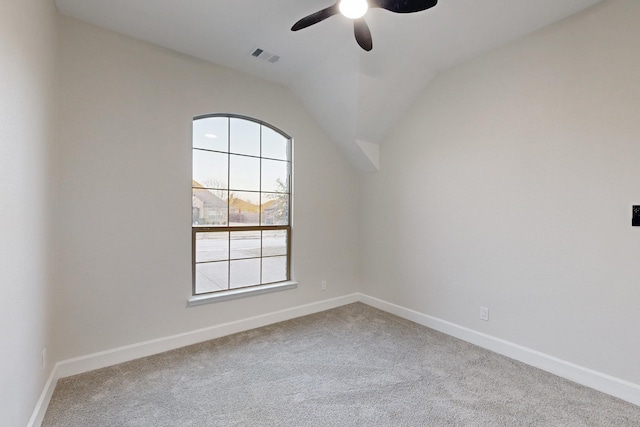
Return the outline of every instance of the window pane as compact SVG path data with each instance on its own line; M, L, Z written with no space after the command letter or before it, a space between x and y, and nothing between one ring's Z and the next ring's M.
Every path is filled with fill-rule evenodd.
M268 257L262 259L262 267L263 283L270 283L283 281L287 281L287 276L286 272L287 268L287 256L279 256L277 257Z
M261 233L258 229L257 231L237 232L231 232L231 239L230 243L231 247L231 259L256 258L261 256Z
M255 156L260 156L260 126L258 123L246 120L230 118L230 152L238 154L243 154Z
M288 149L289 140L270 128L262 125L262 157L284 160L289 160L287 153Z
M260 193L256 192L231 192L229 202L229 222L231 226L244 225L259 225L260 205Z
M230 183L229 187L231 190L250 191L260 191L260 158L255 158L242 156L230 155Z
M199 150L193 150L193 186L197 187L226 189L228 180L228 154L210 152Z
M261 184L262 186L261 191L272 192L288 193L289 186L288 181L289 174L288 169L288 162L272 160L262 159L262 180Z
M193 121L193 147L226 152L228 151L228 133L229 119L225 117L210 117Z
M231 261L230 274L230 288L236 288L260 284L260 259L247 259L245 260L241 260Z
M264 193L262 196L263 201L262 208L262 225L288 225L288 211L289 195L278 193Z
M229 232L216 232L214 233L196 233L195 249L196 251L196 262L218 261L229 260Z
M220 262L216 262L200 264L196 264L196 281L195 292L196 294L219 291L228 289L228 261L224 261Z
M192 204L192 219L193 225L227 225L228 219L228 207L227 205L228 191L219 190L193 189Z
M274 230L272 231L262 231L262 256L287 255L287 230Z

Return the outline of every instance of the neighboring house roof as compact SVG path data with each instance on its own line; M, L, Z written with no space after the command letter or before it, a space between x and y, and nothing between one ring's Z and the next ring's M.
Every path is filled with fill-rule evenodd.
M277 206L278 200L273 199L275 200L270 200L265 203L264 202L261 206L261 208L263 212L276 209L279 207Z
M224 200L214 194L209 190L205 189L199 182L192 180L192 186L195 197L202 201L205 207L227 208L227 204ZM268 210L277 208L278 200L273 199L266 202L259 206L239 198L235 198L232 196L229 206L237 211L257 213Z
M209 207L225 209L228 207L225 201L214 194L209 190L204 189L197 181L193 180L192 187L193 185L193 192L195 197L202 201L204 207Z
M229 203L230 207L237 209L243 212L251 212L256 213L260 212L260 207L244 200L237 198L232 198L231 202Z
M250 212L257 213L261 211L263 212L268 210L277 208L278 200L273 199L266 202L259 206L238 198L233 198L230 204L231 207L239 210L245 212Z

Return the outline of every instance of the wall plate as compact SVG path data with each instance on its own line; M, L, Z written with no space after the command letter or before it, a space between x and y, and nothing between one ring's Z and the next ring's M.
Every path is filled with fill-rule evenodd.
M635 205L633 206L632 215L632 226L640 226L640 205Z

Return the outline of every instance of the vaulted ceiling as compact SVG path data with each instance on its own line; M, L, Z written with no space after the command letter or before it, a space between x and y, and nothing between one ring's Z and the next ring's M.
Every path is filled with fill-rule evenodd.
M64 14L137 38L287 86L293 91L330 138L343 149L352 163L363 173L378 170L378 146L422 91L437 74L484 52L498 47L595 4L601 0L441 0L433 9L411 14L397 14L381 9L370 9L365 16L373 37L373 51L363 52L354 39L352 22L342 15L336 15L318 24L297 32L290 31L291 26L302 17L331 5L334 0L56 0L57 8ZM251 55L258 48L281 57L276 63L260 60Z

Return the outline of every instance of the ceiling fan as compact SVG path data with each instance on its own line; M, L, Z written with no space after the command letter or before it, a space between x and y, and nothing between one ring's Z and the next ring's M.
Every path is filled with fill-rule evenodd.
M341 13L348 18L352 19L354 23L354 33L356 40L362 49L369 51L373 48L371 33L363 17L369 8L380 8L388 10L395 13L412 13L422 11L433 7L437 4L438 0L338 0L335 4L305 17L296 22L290 30L297 31L322 21L336 14Z

